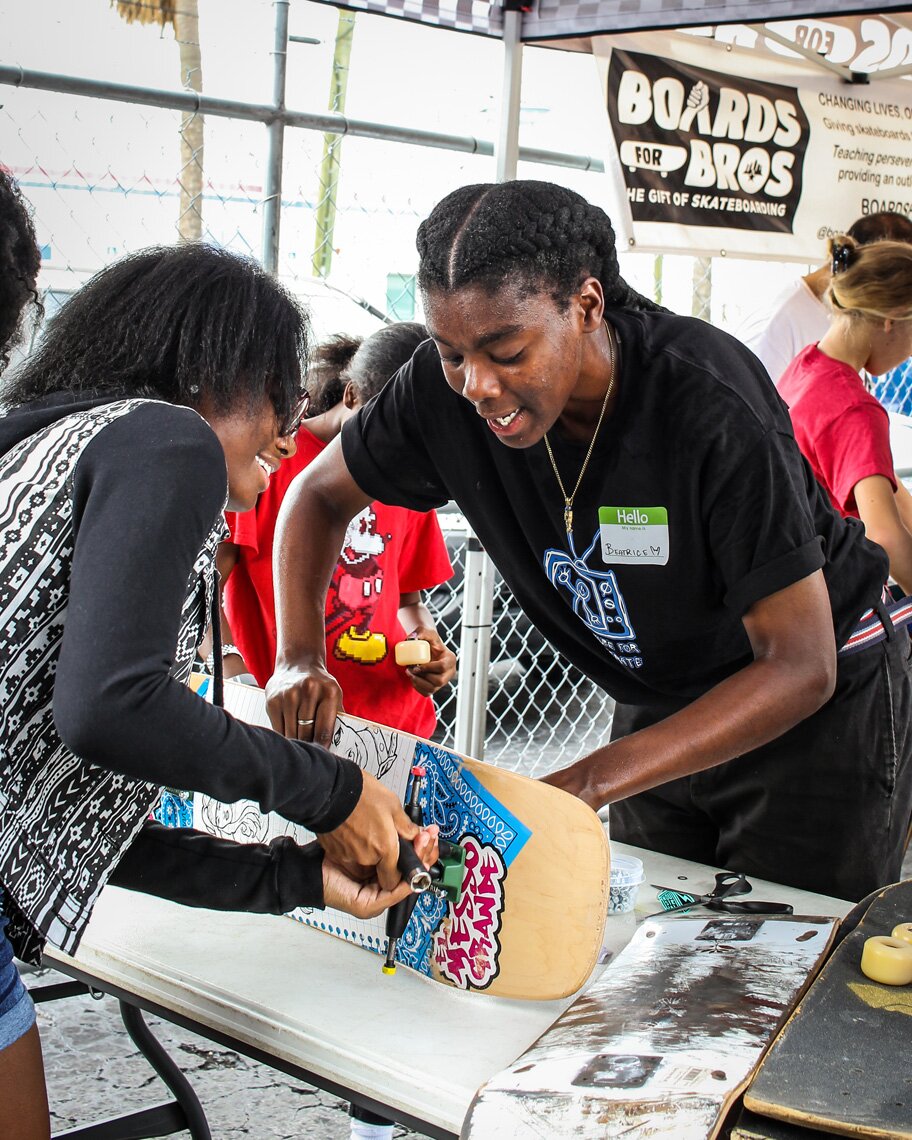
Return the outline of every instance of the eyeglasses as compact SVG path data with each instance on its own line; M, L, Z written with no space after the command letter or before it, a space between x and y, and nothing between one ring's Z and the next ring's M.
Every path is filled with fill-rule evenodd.
M305 391L301 396L297 403L293 406L288 418L280 429L280 436L284 437L288 437L296 435L309 409L310 403L310 393Z

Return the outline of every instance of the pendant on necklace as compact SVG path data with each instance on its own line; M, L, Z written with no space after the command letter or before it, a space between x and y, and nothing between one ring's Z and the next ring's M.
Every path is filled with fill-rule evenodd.
M564 512L564 516L565 528L569 539L571 535L573 526L573 512L572 507L569 503L565 505Z

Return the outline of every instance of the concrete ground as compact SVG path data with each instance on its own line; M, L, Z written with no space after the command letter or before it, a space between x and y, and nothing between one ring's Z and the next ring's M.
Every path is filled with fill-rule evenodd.
M202 1102L214 1140L338 1140L349 1137L348 1103L150 1015L145 1020L171 1056L182 1069ZM84 996L40 1004L37 1008L49 1090L52 1133L164 1102L170 1095L125 1032L115 999ZM69 980L54 971L41 971L24 977L28 987ZM417 1134L397 1126L395 1137L416 1140ZM179 1140L189 1140L190 1132L176 1134Z

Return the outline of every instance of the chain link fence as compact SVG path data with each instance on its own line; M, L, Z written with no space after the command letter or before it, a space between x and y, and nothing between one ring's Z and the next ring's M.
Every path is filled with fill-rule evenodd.
M0 162L12 170L33 207L43 257L41 281L48 316L93 273L120 256L152 244L197 238L264 259L311 311L315 341L338 331L365 336L389 320L421 319L414 231L436 201L457 186L495 176L492 139L496 134L503 49L495 42L296 0L143 0L131 1L0 0L5 42L0 59ZM572 762L608 740L613 702L555 653L523 616L502 580L496 578L484 741L487 759L537 775ZM585 154L591 139L605 136L604 110L577 94L595 79L592 60L574 53L525 48L522 139L537 147L572 146L572 153L554 152L554 164L520 158L519 175L565 183L599 204L609 204L600 162ZM732 330L760 296L776 291L808 266L750 264L752 289L744 290L745 262L622 252L621 269L633 286L669 307ZM467 530L460 515L447 510L440 517L456 571L453 584L434 591L428 601L448 642L458 649ZM456 687L440 698L438 738L454 743ZM879 393L905 411L912 407L912 371ZM275 40L280 8L290 17L287 39ZM284 129L276 132L278 105Z

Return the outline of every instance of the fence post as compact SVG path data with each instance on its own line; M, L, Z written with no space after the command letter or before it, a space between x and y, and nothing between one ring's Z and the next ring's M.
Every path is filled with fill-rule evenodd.
M493 605L494 567L474 533L469 533L466 553L455 731L455 749L478 760L483 758L486 727ZM498 141L495 148L496 182L514 179L517 171L522 62L521 11L505 9L503 13L504 64Z
M693 265L693 288L692 315L707 322L711 322L712 298L712 268L713 258L709 256L695 258Z
M518 141L521 99L522 57L523 48L521 37L522 13L515 10L503 10L503 30L504 60L499 131L495 153L497 182L516 179L519 149Z
M275 18L273 57L273 97L272 104L275 114L267 126L268 144L264 191L261 261L265 269L272 273L278 272L284 139L289 10L290 0L274 0Z
M494 567L478 539L470 533L466 546L455 730L455 750L478 759L483 758L485 740L493 601Z

